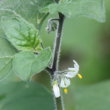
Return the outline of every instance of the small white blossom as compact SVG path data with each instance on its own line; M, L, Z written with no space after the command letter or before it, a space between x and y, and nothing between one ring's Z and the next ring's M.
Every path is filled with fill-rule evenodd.
M61 78L60 87L65 88L67 88L70 84L70 79L69 79L65 77L63 78Z
M73 59L74 67L72 68L68 68L67 70L59 72L59 74L56 74L55 79L53 82L53 88L54 94L56 98L59 97L60 97L60 88L58 87L64 88L64 93L66 93L67 95L68 91L67 87L70 86L70 79L76 76L78 76L81 80L83 78L81 74L79 74L79 67L78 63L74 60Z
M74 67L72 68L68 68L68 71L66 75L65 75L67 78L71 78L75 77L78 73L79 71L79 67L78 63L74 60L73 61L74 63Z
M56 80L55 82L54 80L53 85L53 91L56 98L60 97L60 89Z

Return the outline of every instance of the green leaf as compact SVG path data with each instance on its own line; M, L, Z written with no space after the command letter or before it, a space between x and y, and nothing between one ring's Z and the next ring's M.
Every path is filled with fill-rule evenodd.
M39 27L40 26L47 15L47 13L43 13L38 10L40 9L45 6L46 6L54 1L52 0L30 0L32 1L28 0L1 0L0 3L0 8L3 9L10 9L15 11L23 17L30 22L31 22Z
M6 39L1 36L0 37L0 57L11 56L12 56L17 52L15 48L14 49L12 45L10 45L10 43L6 40L8 39Z
M12 56L16 53L16 49L12 47L8 41L1 36L0 37L0 80L5 80L5 82L7 78L8 79L11 74L11 79L12 77L11 73L12 75L13 71L12 73Z
M41 41L38 34L38 30L36 30L36 28L30 23L29 23L24 19L20 16L15 13L12 12L7 10L9 12L10 16L6 17L8 16L2 16L1 18L1 22L2 28L7 37L7 39L11 42L13 46L17 48L19 50L26 50L36 52L40 51L42 49L41 45Z
M6 57L0 57L0 80L2 80L6 78L11 72L12 68L12 58L14 57L6 56L8 57L4 56Z
M104 4L103 0L69 0L71 1L67 0L69 1L64 0L66 1L63 0L63 2L61 2L58 4L50 4L48 7L48 9L44 9L49 11L49 13L53 14L57 12L60 12L64 14L65 16L70 18L71 17L86 16L86 17L94 19L98 21L103 22L105 21L105 11Z
M74 91L75 94L74 95L75 97L74 98L76 101L76 109L74 110L109 110L110 108L110 81L104 81L106 82L102 82L100 83L87 86L84 86L79 88L75 90ZM71 108L70 110L72 110ZM72 90L73 92L73 89Z
M27 83L29 84L22 82L18 82L20 83L4 83L6 84L0 83L0 109L3 110L54 110L55 106L54 108L54 103L52 94L43 86L37 83Z
M35 55L33 53L26 51L28 52L21 52L15 55L15 57L13 61L13 69L14 73L17 73L15 74L23 80L29 80L32 73L31 70L32 72L31 67L32 69L32 64L35 58Z
M15 57L13 61L13 70L17 75L19 77L23 80L29 80L31 79L33 75L37 74L46 68L49 64L51 57L51 52L50 48L48 48L43 50L37 55L34 54L34 53L27 51L21 52L15 55Z
M52 56L51 51L51 49L49 48L47 48L43 50L42 49L41 53L38 54L38 57L37 55L32 65L32 72L34 73L38 73L45 69L49 64L50 61Z

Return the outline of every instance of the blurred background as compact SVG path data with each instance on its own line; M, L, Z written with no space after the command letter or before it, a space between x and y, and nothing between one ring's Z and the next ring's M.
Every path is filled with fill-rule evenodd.
M72 60L74 59L79 63L80 67L80 72L83 76L83 79L81 80L77 78L72 79L72 83L70 87L67 89L69 89L69 93L68 94L64 94L64 101L66 110L109 110L110 108L110 57L110 0L105 0L106 4L106 22L104 23L99 23L96 21L82 17L77 18L73 19L66 19L64 26L61 55L60 62L60 69L64 69L73 66L73 64ZM47 34L47 32L43 31L42 37L43 37L45 46L48 46L53 44L54 36L55 33ZM46 26L47 21L44 25L44 28L46 27ZM42 29L42 30L46 30L44 29Z

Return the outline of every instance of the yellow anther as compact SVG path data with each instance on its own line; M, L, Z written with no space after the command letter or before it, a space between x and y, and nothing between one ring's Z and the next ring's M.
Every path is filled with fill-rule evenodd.
M78 74L78 77L81 79L84 77L80 74Z
M64 90L65 95L66 94L68 93L68 89L66 87Z

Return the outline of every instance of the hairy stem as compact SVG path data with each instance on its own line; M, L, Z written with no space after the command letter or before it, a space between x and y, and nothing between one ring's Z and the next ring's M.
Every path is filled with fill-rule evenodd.
M59 66L58 62L59 62L60 51L61 45L62 35L62 31L64 22L64 18L65 18L63 14L59 13L59 22L57 30L55 42L54 46L53 57L53 62L52 67L53 75L57 70L58 72L58 66Z
M57 74L56 70L57 72L59 69L59 60L61 47L62 35L63 26L65 17L62 13L59 13L59 21L58 19L59 23L57 27L57 33L56 34L54 48L53 53L53 57L52 68L47 68L47 71L51 73L51 74L53 78L54 74ZM62 94L61 97L57 98L56 101L56 105L57 105L56 109L59 110L64 110L64 106L62 96ZM53 0L57 3L60 1L58 0Z
M53 54L53 59L52 68L52 72L51 73L53 77L55 73L56 74L58 73L56 71L60 70L59 69L59 63L60 51L61 47L62 33L64 21L65 18L63 14L61 13L59 13L59 23L57 29L57 33L56 34L54 47ZM57 109L58 110L64 110L63 102L61 98L62 97L60 97L56 99Z

